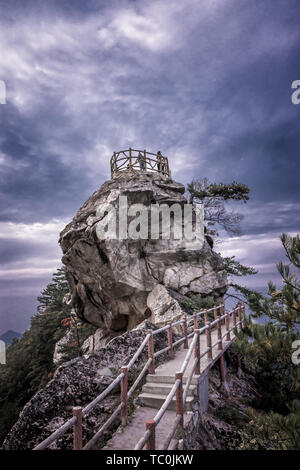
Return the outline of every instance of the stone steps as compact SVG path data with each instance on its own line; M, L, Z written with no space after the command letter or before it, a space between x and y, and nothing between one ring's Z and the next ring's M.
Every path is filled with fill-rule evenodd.
M148 374L146 378L146 383L151 383L170 384L174 384L176 378L172 375L152 374ZM194 375L191 382L191 386L193 385L197 385L199 377L198 375ZM184 385L187 381L187 377L185 375L183 378Z
M157 374L148 374L146 378L146 383L143 385L142 392L139 396L140 401L143 406L159 409L163 404L167 396L171 390L175 382L175 376L163 373L160 366L157 370ZM192 405L196 399L198 378L200 376L194 376L190 385L185 405L185 411L192 410ZM176 396L175 395L167 410L176 410ZM183 377L183 384L187 383L187 377Z
M163 395L167 396L171 390L173 385L172 383L166 383L152 382L148 382L143 386L142 391L142 393L147 393L154 394ZM188 392L188 396L193 396L195 393L196 389L196 385L190 385Z
M149 407L157 409L160 409L166 399L166 395L157 394L145 392L141 394L140 393L139 398L143 406ZM196 397L194 396L187 396L185 406L185 411L191 411L192 409L192 405L195 401ZM176 395L172 400L168 408L168 410L172 411L176 410Z

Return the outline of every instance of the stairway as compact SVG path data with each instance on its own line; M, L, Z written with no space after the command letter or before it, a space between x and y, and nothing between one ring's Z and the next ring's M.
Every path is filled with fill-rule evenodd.
M146 382L142 388L142 392L139 396L140 401L143 406L159 409L165 401L166 398L173 386L175 381L174 375L169 375L147 374ZM194 376L190 385L185 405L185 411L191 411L193 403L196 401L196 394L197 382L198 376ZM167 410L176 410L176 396L174 396ZM187 380L187 377L183 377L183 383L185 384Z

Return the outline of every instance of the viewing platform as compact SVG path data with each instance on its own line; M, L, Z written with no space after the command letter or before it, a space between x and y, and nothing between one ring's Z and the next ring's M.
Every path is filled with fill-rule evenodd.
M168 158L162 155L159 150L156 154L142 150L138 150L130 148L128 150L124 150L114 153L111 158L111 178L117 178L122 172L127 171L135 172L154 173L160 174L162 178L171 178L171 174L168 162Z

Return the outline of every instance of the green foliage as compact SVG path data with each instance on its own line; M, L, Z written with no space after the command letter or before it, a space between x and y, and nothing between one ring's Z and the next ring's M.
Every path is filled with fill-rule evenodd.
M203 178L202 180L198 181L195 180L188 184L188 190L190 194L190 201L195 201L204 204L204 216L207 227L206 228L206 232L207 236L218 236L217 228L220 227L230 234L236 234L240 233L239 224L242 218L242 215L236 212L227 210L224 203L230 201L242 201L245 203L249 198L249 188L245 185L235 182L230 184L218 183L210 183L207 178Z
M291 362L292 347L293 341L300 338L298 332L291 332L283 331L277 326L270 322L264 325L257 324L248 319L242 332L237 334L238 340L233 347L237 352L243 356L245 364L248 370L255 374L258 385L263 392L258 404L258 406L266 410L275 410L283 413L287 412L287 403L297 397L299 393L300 381L300 368Z
M300 450L300 400L294 400L289 406L289 411L287 415L283 416L277 413L271 412L267 415L263 414L258 414L252 410L251 415L251 419L244 429L242 436L242 441L239 447L240 450Z
M67 342L61 345L58 352L61 354L61 358L58 364L59 365L83 354L82 350L82 346L84 342L87 338L95 333L97 327L83 322L75 315L71 314L70 317L64 319L62 323L63 326L66 326L66 334L68 339Z
M257 274L257 272L254 268L243 265L236 260L234 255L230 257L226 257L222 258L224 264L224 268L229 275L239 276L252 275Z
M56 273L53 274L52 282L48 284L46 288L42 291L40 296L37 299L39 303L38 310L39 313L47 312L52 311L60 311L64 310L66 312L70 312L70 307L66 306L64 302L64 298L69 292L69 288L68 283L65 276L65 269L66 268L62 267L57 269Z
M202 180L202 184L200 186L196 181L192 181L192 183L188 184L188 191L200 200L207 198L219 198L225 201L228 200L233 200L247 202L249 199L249 188L245 185L234 181L230 184L220 183L209 183L206 178Z
M299 236L293 237L283 234L281 240L290 264L277 263L277 267L282 279L282 287L278 290L273 283L269 283L268 297L252 292L248 297L248 302L255 319L267 314L270 320L264 325L254 323L248 318L242 332L237 334L238 340L234 346L237 352L243 355L244 361L248 369L255 373L256 379L261 391L261 397L256 405L269 413L255 416L247 426L247 435L249 436L242 444L242 449L280 449L299 448L300 424L300 404L299 400L300 384L300 367L292 362L293 342L300 339L299 327L300 315L300 289L299 278L294 270L299 270L300 266L299 256L300 252Z
M239 410L232 406L221 406L215 411L215 415L222 420L232 425L238 426L242 426L249 421L249 417L243 413L242 414Z
M240 277L257 274L257 272L254 268L247 266L243 265L236 260L234 256L222 258L223 262L224 268L227 274L229 282L229 287L232 287L231 291L226 293L224 300L225 300L229 297L233 297L240 301L247 303L247 299L253 294L260 296L260 294L250 289L245 287L238 284L233 280L233 276Z
M221 304L223 301L222 297L216 297L212 295L203 297L201 294L189 294L189 296L184 296L179 302L184 311L192 315L195 311L199 311L204 309L213 307L213 306Z
M296 268L299 272L300 266L299 258L300 254L300 244L299 235L293 237L283 234L281 239L287 258L291 262L287 265L281 262L277 263L277 268L282 278L283 286L279 289L270 281L268 285L268 292L269 298L254 294L249 297L249 304L253 313L253 317L257 318L263 315L267 315L280 329L289 331L294 330L295 327L300 325L300 282L297 276L296 272L291 272L291 268Z
M0 366L0 442L18 417L19 412L36 391L47 383L52 376L55 368L52 360L56 342L65 334L65 330L62 326L62 320L70 315L71 307L62 301L69 291L65 275L64 268L60 268L53 276L52 282L44 289L38 299L39 303L38 312L32 317L30 327L19 340L15 339L7 349L7 363Z

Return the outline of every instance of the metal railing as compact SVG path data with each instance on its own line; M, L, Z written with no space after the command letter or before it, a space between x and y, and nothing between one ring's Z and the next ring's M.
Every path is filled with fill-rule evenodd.
M189 349L180 371L175 377L175 382L165 402L153 420L148 420L146 424L146 431L134 449L141 449L145 446L150 449L155 448L155 427L162 418L175 395L176 395L176 419L172 430L173 436L179 423L183 426L183 411L189 387L194 373L199 374L201 357L208 353L218 344L222 347L222 340L218 332L218 342L211 346L210 333L207 333L208 350L200 356L199 337L204 331L211 332L211 327L217 324L221 326L221 321L226 320L229 315L233 314L233 327L224 333L228 336L232 329L242 324L242 313L244 306L240 305L229 314L217 316L217 310L224 311L224 305L222 304L216 307L195 313L189 317L185 316L182 319L156 330L149 330L136 352L126 366L121 367L120 373L107 388L84 408L77 406L72 408L73 417L68 420L47 438L37 445L33 450L44 450L73 426L73 450L89 450L101 436L120 415L122 425L126 426L128 414L128 400L136 389L147 372L155 375L155 360L159 355L168 352L170 358L174 357L174 348L184 342L184 348ZM120 402L108 420L104 423L87 443L83 447L82 420L120 384L121 390ZM128 372L143 352L146 345L148 350L148 358L135 381L128 391ZM168 346L154 353L154 336L165 331L167 332ZM194 363L183 392L183 375L194 350ZM181 325L183 337L173 343L173 328ZM215 320L209 323L207 314L213 310ZM199 319L203 316L205 326L199 329L198 325ZM193 320L193 331L188 334L189 324ZM188 347L188 339L193 336L192 344ZM238 322L235 316L238 311ZM172 437L167 441L171 442Z
M110 161L111 169L111 178L114 178L124 171L134 171L152 173L158 173L165 178L171 177L171 175L167 158L160 153L155 154L144 150L138 150L130 148L127 150L122 150L113 154Z

